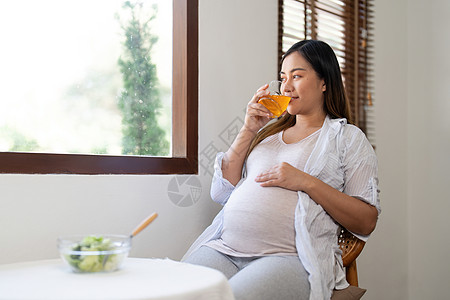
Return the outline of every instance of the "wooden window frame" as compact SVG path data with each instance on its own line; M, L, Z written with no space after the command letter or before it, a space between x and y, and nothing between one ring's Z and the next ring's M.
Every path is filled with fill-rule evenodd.
M173 57L172 114L172 157L123 156L79 154L60 154L20 152L0 152L0 173L18 174L198 174L198 0L173 0Z

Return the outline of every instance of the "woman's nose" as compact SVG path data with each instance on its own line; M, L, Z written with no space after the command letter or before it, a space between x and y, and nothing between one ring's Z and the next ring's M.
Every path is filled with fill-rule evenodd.
M288 93L292 91L293 89L292 85L287 81L286 80L283 84L282 88L282 92L284 93Z

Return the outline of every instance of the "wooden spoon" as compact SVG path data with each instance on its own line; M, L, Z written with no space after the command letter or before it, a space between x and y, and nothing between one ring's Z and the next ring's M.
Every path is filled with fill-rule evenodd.
M132 232L130 237L132 238L142 231L144 229L152 222L154 221L154 219L159 215L155 212L142 221Z

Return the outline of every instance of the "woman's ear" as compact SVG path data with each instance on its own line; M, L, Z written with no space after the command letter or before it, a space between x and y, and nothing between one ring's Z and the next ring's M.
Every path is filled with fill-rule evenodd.
M325 82L323 82L322 91L325 92L326 90L326 86Z

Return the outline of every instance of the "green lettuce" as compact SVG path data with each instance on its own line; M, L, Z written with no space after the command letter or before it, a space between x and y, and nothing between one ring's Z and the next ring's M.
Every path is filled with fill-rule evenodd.
M116 269L123 258L125 254L94 255L71 255L67 254L65 257L68 263L78 272L88 272L111 271ZM111 251L116 249L115 245L111 241L110 239L106 239L101 236L86 236L83 240L72 247L72 251Z

